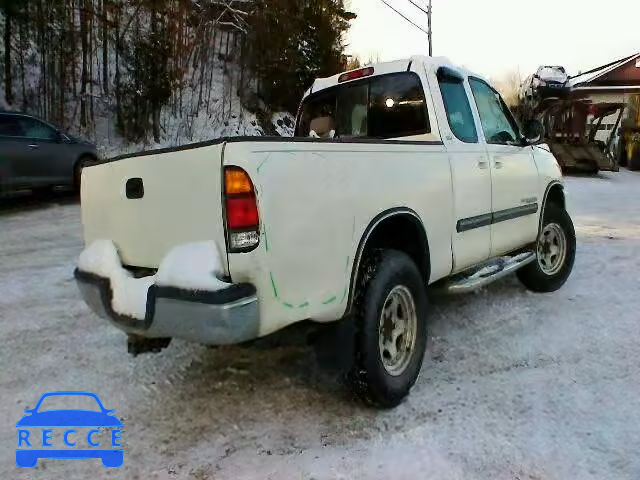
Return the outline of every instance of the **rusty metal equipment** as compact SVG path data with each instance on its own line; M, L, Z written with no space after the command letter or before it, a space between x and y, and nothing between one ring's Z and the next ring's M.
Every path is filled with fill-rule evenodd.
M615 157L611 151L611 146L625 107L625 103L602 103L594 104L587 100L568 96L564 98L550 98L540 103L535 113L542 121L545 127L545 140L563 170L583 171L592 173L596 173L601 170L618 172L619 168ZM599 141L594 138L604 118L617 113L617 121L606 142ZM592 122L587 124L587 120L590 115L593 117Z
M618 142L618 147L616 150L618 162L622 165L627 167L631 170L640 170L640 95L633 95L627 107L627 114L618 133L619 137Z

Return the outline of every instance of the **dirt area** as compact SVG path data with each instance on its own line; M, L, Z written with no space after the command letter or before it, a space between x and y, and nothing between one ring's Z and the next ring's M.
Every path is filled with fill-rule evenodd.
M248 479L417 479L640 479L640 175L626 172L567 178L570 206L579 239L575 269L567 285L555 294L537 295L528 292L512 277L465 297L432 299L429 349L421 376L407 401L394 410L381 412L362 407L317 363L311 349L300 342L281 347L268 342L249 348L212 349L177 341L162 353L133 358L126 354L125 335L93 315L81 301L71 273L82 246L79 207L73 198L62 196L43 201L10 200L0 207L0 430L0 478ZM105 469L98 460L41 460L35 469L17 469L13 459L18 437L15 422L48 390L82 390L96 392L123 422L125 461L121 469Z

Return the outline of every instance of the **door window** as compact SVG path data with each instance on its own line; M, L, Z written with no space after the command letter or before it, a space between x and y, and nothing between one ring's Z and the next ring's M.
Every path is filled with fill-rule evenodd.
M441 69L438 73L438 80L447 116L448 122L453 133L458 139L466 143L477 143L478 139L477 132L468 97L464 87L463 77L455 75L448 74L448 70Z
M496 91L483 81L471 77L469 81L474 96L486 141L490 144L495 144L512 145L517 144L520 137L517 125L506 105L500 96Z
M23 136L29 138L47 140L56 140L58 135L56 130L41 121L27 117L18 117L23 130Z
M23 137L24 133L21 125L18 121L18 117L13 115L0 115L0 136L9 137Z

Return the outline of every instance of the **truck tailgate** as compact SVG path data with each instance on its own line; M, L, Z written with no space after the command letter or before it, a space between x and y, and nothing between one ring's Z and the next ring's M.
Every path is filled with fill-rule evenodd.
M222 209L221 176L223 143L201 147L146 154L125 158L90 167L84 169L81 181L81 202L85 241L87 245L98 239L112 240L116 246L123 264L131 266L157 268L164 257L172 247L185 243L208 240L215 241L221 256L225 259L223 263L226 271L226 249ZM129 181L129 195L126 189Z

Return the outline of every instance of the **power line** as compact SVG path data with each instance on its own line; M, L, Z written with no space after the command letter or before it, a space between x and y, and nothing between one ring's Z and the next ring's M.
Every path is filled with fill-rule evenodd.
M420 5L413 0L408 0L410 3L423 12L428 15L429 13L429 11L424 7Z
M421 31L427 35L429 35L428 31L425 30L402 13L398 10L392 6L385 0L379 0L392 10L399 15L405 20Z

